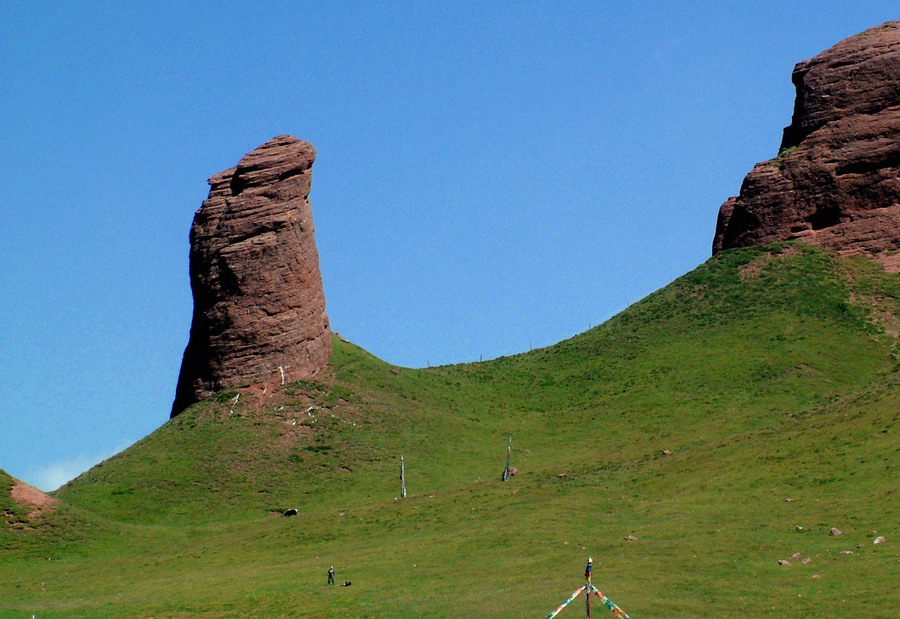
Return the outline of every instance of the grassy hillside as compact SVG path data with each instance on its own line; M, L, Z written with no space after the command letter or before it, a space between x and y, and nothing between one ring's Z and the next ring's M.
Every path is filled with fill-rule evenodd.
M76 518L65 541L15 529L3 532L0 560L0 616L104 615L191 616L267 615L416 617L544 615L579 585L584 560L594 556L596 585L635 617L793 615L896 617L897 551L897 442L892 436L900 401L900 319L900 276L886 274L864 258L838 260L816 248L784 244L723 253L595 329L545 349L483 363L414 370L389 366L350 343L336 340L330 370L316 381L227 391L190 409L132 447L63 487L57 495ZM501 483L507 437L512 437L517 477ZM406 457L409 497L398 501L400 453ZM349 588L325 588L325 572L332 563ZM279 515L288 507L299 509L295 518ZM562 617L584 612L580 604Z

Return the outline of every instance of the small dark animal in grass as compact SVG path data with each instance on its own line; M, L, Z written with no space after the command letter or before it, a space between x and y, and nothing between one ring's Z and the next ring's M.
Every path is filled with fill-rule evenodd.
M351 581L345 581L342 586L347 587L352 585Z
M284 511L283 515L286 516L296 516L298 513L297 509L292 508L285 511Z

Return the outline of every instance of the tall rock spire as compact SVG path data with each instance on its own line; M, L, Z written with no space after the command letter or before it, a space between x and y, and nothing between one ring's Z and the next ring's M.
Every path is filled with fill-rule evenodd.
M191 404L223 388L252 382L295 380L313 375L325 366L331 352L331 340L316 246L309 197L315 150L311 144L288 135L279 135L244 156L235 166L210 178L211 191L194 218L190 236L190 277L194 306L189 342L185 350L171 414L173 418Z
M777 158L757 164L743 182L739 195L726 201L720 209L712 253L728 248L757 245L779 240L798 239L849 254L865 252L874 256L892 270L900 270L896 249L900 249L900 21L891 21L846 39L813 58L796 65L792 78L797 91L792 123L785 129Z

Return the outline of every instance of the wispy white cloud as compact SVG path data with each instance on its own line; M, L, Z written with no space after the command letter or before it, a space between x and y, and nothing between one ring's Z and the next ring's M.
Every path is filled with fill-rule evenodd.
M130 442L121 442L114 451L93 455L80 455L70 459L53 461L44 465L35 467L29 477L33 485L46 492L52 491L91 468L98 463L118 453L129 446Z

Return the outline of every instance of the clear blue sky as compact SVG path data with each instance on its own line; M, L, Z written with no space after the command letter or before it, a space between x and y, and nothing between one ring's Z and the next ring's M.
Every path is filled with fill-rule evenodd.
M756 162L773 157L793 107L792 66L856 32L900 16L894 2L551 2L310 2L260 3L0 2L0 243L0 468L48 490L166 422L191 318L187 237L193 214L209 191L205 180L276 134L289 133L312 142L318 149L311 196L329 315L336 331L389 362L415 367L493 358L555 343L597 324L709 258L717 209Z

